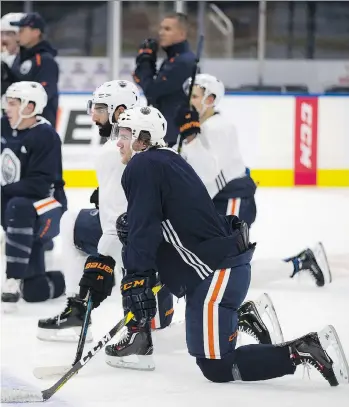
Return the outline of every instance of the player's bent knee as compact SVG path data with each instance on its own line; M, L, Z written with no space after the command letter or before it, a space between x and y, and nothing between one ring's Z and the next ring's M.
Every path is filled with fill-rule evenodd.
M196 358L196 362L205 377L209 380L216 383L222 383L227 382L234 381L233 372L233 363L231 355L227 355L229 356L221 359L214 359Z
M16 219L14 220L21 219L28 219L26 218L31 217L36 218L36 213L31 199L20 197L13 197L8 203L6 207L6 213L7 217L13 217Z
M44 274L27 279L23 280L22 291L22 295L24 300L28 302L40 302L45 301L49 299L56 298L64 294L65 290L65 282L63 274L59 271L51 271Z

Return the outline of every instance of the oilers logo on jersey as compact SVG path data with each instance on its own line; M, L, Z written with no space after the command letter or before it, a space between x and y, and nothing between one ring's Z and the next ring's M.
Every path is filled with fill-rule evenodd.
M1 154L1 185L11 184L20 180L21 166L20 160L12 150L6 147Z

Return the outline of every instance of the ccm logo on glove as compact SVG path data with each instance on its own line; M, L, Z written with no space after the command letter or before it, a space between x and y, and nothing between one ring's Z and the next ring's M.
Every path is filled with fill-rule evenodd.
M90 262L85 265L85 269L96 269L103 270L111 274L113 273L113 269L110 267L108 265L96 262Z
M125 291L129 289L139 287L143 287L145 282L145 280L143 279L141 280L136 280L125 284L124 283L122 287L123 291Z

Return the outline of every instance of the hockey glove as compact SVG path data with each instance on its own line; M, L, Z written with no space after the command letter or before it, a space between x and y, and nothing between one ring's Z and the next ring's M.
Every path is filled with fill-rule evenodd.
M175 123L179 130L180 136L184 139L190 136L194 136L200 133L201 131L199 117L198 113L194 107L189 108L188 106L180 106L176 113L175 119Z
M113 258L109 256L104 256L100 255L96 256L91 255L87 259L84 268L84 272L79 284L80 288L80 299L85 299L89 289L92 295L93 307L96 308L111 294L114 283L113 273L114 273L115 262Z
M123 306L125 313L131 311L134 315L134 319L142 326L151 321L156 316L156 301L152 289L156 284L156 272L152 270L141 276L134 275L127 275L122 279L121 288L121 292L123 299Z
M150 61L154 68L156 67L157 54L158 50L158 44L157 40L150 38L144 40L140 46L136 60L137 65L142 63L145 61Z
M97 210L98 208L99 210L99 187L97 187L93 192L90 197L90 203L94 204Z
M125 246L127 245L128 230L127 213L128 212L125 212L118 217L116 221L116 226L117 234L121 243Z

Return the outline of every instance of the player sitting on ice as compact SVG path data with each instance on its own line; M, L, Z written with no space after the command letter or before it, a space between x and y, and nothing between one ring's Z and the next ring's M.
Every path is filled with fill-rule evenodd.
M1 223L6 233L6 280L2 288L1 300L4 311L13 312L21 296L28 302L38 302L58 297L64 293L65 287L63 274L59 271L45 272L44 245L59 233L59 223L67 204L63 187L62 170L61 140L54 128L44 119L39 116L47 104L47 94L40 83L23 81L12 84L6 91L6 115L1 118L1 185Z
M79 289L78 285L85 262L90 262L102 255L113 269L115 264L122 265L121 254L121 245L116 232L116 218L126 210L127 204L124 192L121 186L121 177L125 167L119 160L119 150L113 135L119 115L126 109L139 105L140 99L139 89L132 83L124 80L107 81L97 88L88 104L88 112L92 117L92 121L98 126L100 136L108 139L100 148L95 165L99 187L95 190L91 196L90 202L95 204L96 208L82 209L78 212L68 211L63 215L61 222L62 258L63 270L66 282L66 290L68 295L67 304L63 312L55 317L39 320L37 338L52 341L78 341L86 309L85 299L78 296ZM152 328L164 328L170 324L173 316L173 299L167 288L157 295L159 314L152 322ZM88 328L87 341L92 341L92 331ZM99 305L95 296L95 308Z
M256 186L246 169L240 153L237 133L231 117L221 113L217 108L224 95L225 91L223 83L214 76L207 74L196 75L191 98L191 106L181 106L176 115L176 122L180 130L180 137L183 142L181 153L183 157L194 169L204 183L218 212L223 215L235 215L242 218L250 227L255 220L256 216L255 192ZM331 274L323 246L320 242L313 250L307 249L295 256L284 260L273 260L266 262L253 262L252 285L262 285L267 282L282 277L293 277L300 271L306 271L313 277L318 287L331 282ZM191 83L190 77L183 86L187 94Z
M250 263L255 247L249 240L247 225L235 216L222 216L217 213L204 185L191 166L179 155L171 149L165 147L166 121L160 112L152 107L138 107L121 113L118 121L119 127L118 144L122 161L127 165L122 176L122 185L128 202L127 213L128 235L124 240L123 261L125 272L121 285L121 291L125 313L131 311L134 315L133 325L124 330L125 335L115 344L106 347L107 360L110 365L118 367L130 367L126 357L136 355L142 356L141 369L155 369L151 356L153 349L149 324L156 313L156 304L153 289L157 282L155 272L177 298L186 296L186 336L188 350L206 378L214 382L245 381L259 381L294 374L297 366L307 363L317 368L323 377L332 385L337 385L340 377L335 374L333 362L324 349L330 343L337 345L336 361L345 366L345 356L340 350L340 343L333 328L327 327L320 333L310 333L300 338L277 345L264 344L242 346L235 349L238 324L238 309L245 297L250 283ZM112 276L102 268L109 265L101 258L99 268L86 265L80 284L82 297L89 289L100 301L111 293Z

